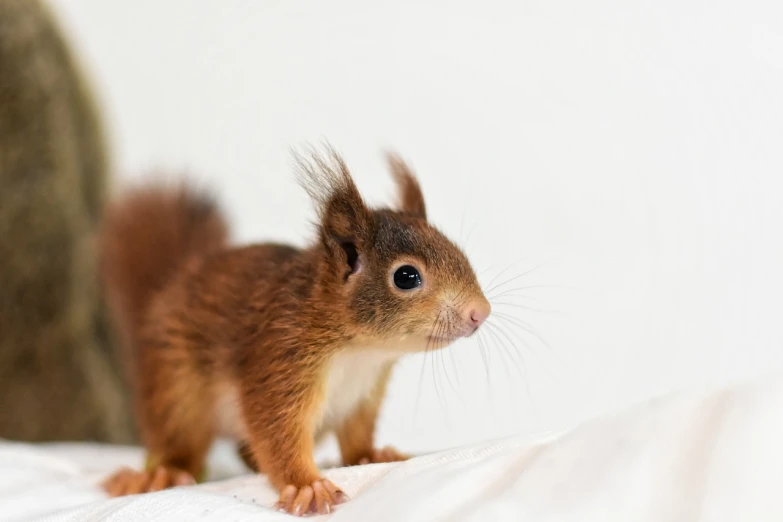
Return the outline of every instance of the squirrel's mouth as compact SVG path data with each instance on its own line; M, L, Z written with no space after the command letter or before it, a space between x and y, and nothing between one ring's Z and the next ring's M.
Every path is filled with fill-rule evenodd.
M467 338L473 335L479 328L465 328L464 330L446 334L441 333L437 335L430 335L426 338L431 345L444 346L451 344L456 341L463 338Z

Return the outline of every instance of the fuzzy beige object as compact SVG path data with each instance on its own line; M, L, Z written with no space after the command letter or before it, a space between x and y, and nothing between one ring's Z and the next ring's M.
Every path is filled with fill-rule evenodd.
M135 440L118 363L110 341L98 284L94 236L103 205L108 165L102 125L91 94L52 13L38 0L0 0L0 437L32 441L53 440L88 440L126 442Z

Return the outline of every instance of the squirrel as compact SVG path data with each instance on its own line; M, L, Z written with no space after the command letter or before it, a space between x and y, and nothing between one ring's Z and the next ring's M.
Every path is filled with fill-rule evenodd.
M407 456L392 448L377 449L372 443L376 421L393 365L406 354L444 348L455 340L474 334L492 310L463 251L429 223L418 179L398 155L388 153L388 162L400 194L396 208L370 208L362 198L342 157L328 145L324 153L296 154L300 183L317 205L317 239L306 248L269 243L238 247L227 246L228 228L213 198L184 184L174 187L139 186L108 208L100 238L103 273L110 305L133 361L136 416L148 455L145 471L119 470L102 484L111 497L152 491L199 481L205 469L205 457L215 437L228 436L238 441L240 455L254 471L265 473L280 495L276 507L291 514L326 513L349 498L339 487L321 476L313 458L314 445L327 433L335 432L344 465L405 460Z

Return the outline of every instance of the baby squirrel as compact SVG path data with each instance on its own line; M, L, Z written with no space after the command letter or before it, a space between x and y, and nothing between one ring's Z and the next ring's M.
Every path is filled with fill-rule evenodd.
M373 444L375 424L392 368L402 355L445 347L457 339L472 335L490 314L490 306L463 251L427 222L424 198L415 175L398 156L388 155L389 165L399 191L398 208L369 208L364 202L342 158L330 147L324 154L297 155L301 182L318 207L317 239L306 249L271 243L234 248L227 247L227 227L212 199L184 185L174 190L151 187L139 188L108 208L101 236L102 270L113 315L129 350L135 391L136 416L148 455L146 471L119 470L103 484L110 495L132 494L192 483L203 475L206 454L216 436L230 436L238 441L240 454L251 469L265 473L280 495L277 507L292 514L327 513L348 496L320 474L313 457L314 446L327 432L335 432L344 465L402 460L407 457L390 448L376 449Z

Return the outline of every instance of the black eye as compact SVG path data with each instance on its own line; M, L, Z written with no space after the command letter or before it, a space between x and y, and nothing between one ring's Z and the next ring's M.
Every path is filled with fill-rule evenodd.
M393 276L394 283L396 287L402 290L411 290L421 285L422 281L420 273L415 267L408 265L404 265L396 270Z

